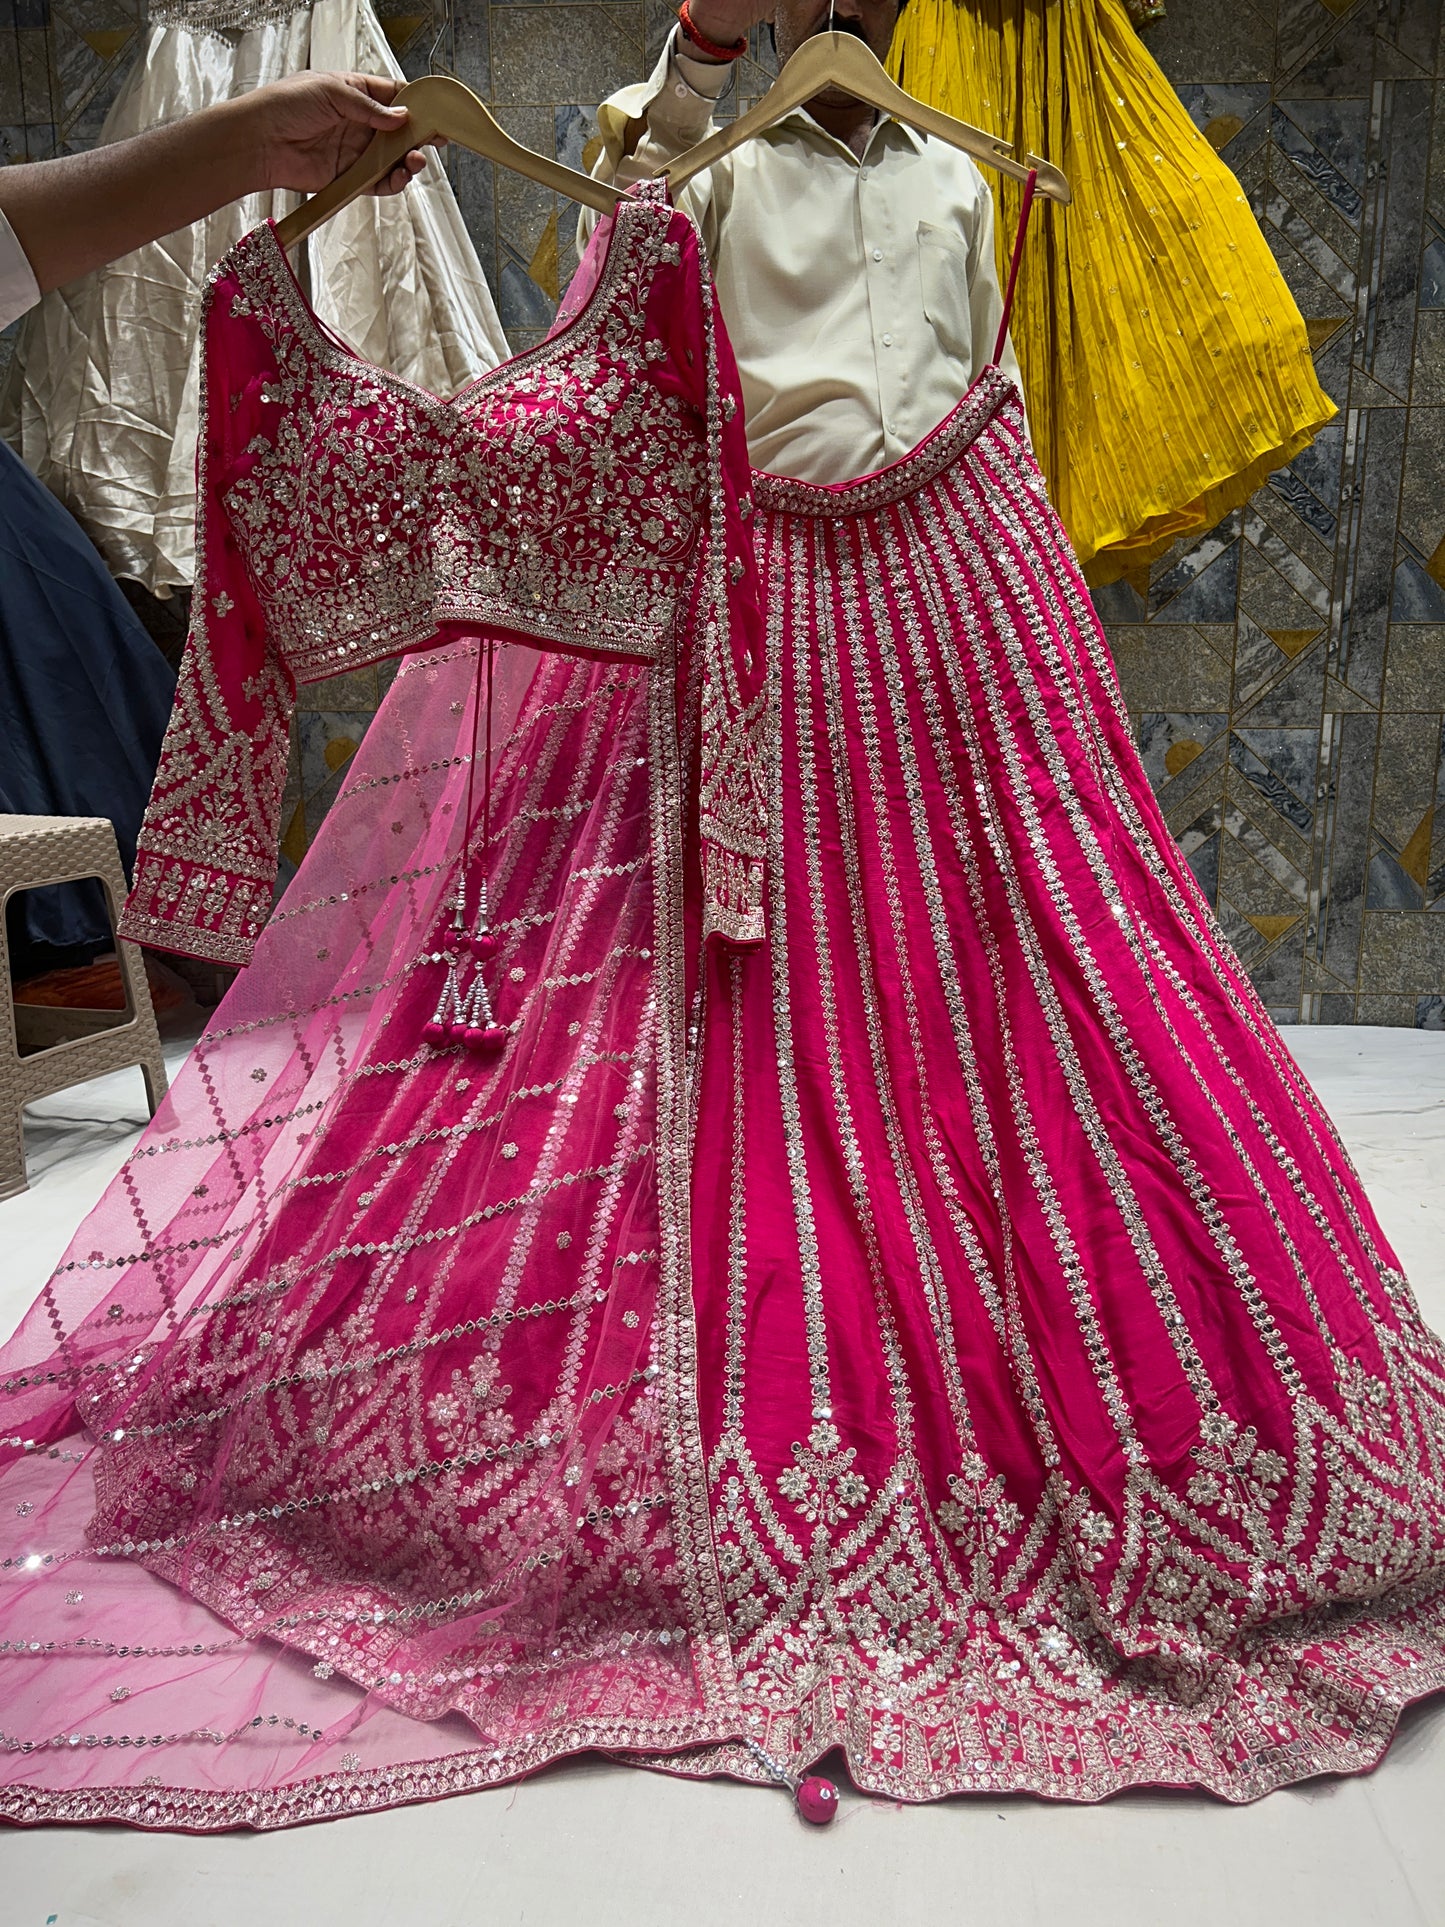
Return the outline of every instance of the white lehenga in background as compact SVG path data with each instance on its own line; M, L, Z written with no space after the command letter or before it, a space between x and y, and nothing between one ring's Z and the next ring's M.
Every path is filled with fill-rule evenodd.
M297 203L295 194L262 192L46 297L25 321L0 403L0 432L79 518L116 572L161 593L192 582L201 290L208 271L236 241L268 216L279 218ZM309 243L310 290L316 314L367 357L423 388L446 396L499 362L508 352L491 294L444 169L434 155L403 197L359 200L327 224ZM317 0L314 6L279 0L155 0L143 50L105 122L101 140L114 141L300 70L361 71L400 77L400 69L368 0Z

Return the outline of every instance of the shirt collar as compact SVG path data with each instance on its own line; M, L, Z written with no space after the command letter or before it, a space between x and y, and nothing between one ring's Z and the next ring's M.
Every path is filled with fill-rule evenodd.
M824 129L808 114L802 105L791 110L773 125L778 128L792 128L812 134L851 154L851 150ZM884 114L870 136L870 141L878 136L881 130L896 129L916 151L921 151L927 136L892 115ZM883 137L887 139L893 136L885 131Z

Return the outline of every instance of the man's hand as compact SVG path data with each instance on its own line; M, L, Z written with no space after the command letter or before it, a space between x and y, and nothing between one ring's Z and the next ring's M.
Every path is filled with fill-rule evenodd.
M375 134L405 125L406 109L392 104L401 84L388 78L355 73L304 72L265 86L231 104L251 121L264 188L316 192L349 168L365 151ZM399 192L426 164L423 150L413 149L371 192L381 194Z
M772 16L775 0L689 0L690 18L700 34L719 46L730 47L747 34L755 24ZM683 34L679 33L679 49L690 58L705 62L710 58Z

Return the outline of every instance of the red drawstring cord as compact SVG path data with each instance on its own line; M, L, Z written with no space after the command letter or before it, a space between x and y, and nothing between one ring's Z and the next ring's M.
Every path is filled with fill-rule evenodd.
M1036 188L1037 170L1031 169L1026 180L1019 219L1003 301L1001 320L992 360L993 365L999 364L1007 336L1025 235Z

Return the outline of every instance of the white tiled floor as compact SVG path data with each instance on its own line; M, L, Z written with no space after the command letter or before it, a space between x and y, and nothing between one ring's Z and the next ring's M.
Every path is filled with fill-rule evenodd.
M707 1927L756 1922L772 1927L935 1927L1054 1927L1445 1927L1445 1705L1416 1709L1376 1775L1286 1791L1244 1810L1189 1796L1133 1796L1094 1809L976 1800L910 1810L850 1798L833 1828L815 1833L794 1820L784 1796L719 1783L693 1784L599 1763L568 1766L515 1788L272 1836L149 1837L102 1829L0 1835L0 1921L11 1927L239 1927L258 1920L308 1927L523 1927L585 1920L589 1927ZM1338 1123L1433 1324L1445 1331L1445 1034L1375 1030L1293 1030L1289 1039ZM101 1193L143 1117L139 1073L126 1073L35 1106L30 1192L0 1206L0 1329L18 1319L88 1205Z

